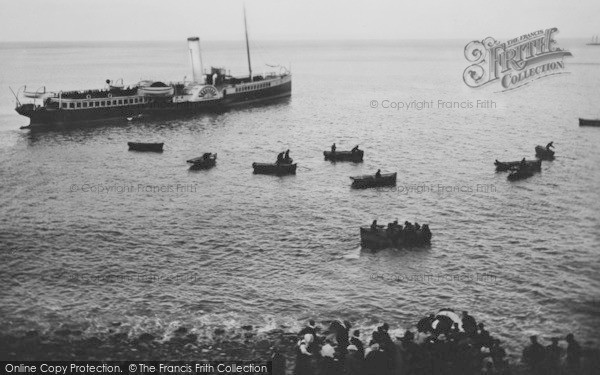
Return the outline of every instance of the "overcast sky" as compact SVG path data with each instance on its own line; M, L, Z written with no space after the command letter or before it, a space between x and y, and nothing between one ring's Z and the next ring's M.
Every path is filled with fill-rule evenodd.
M412 39L458 38L475 39L491 36L501 39L512 38L541 28L558 27L561 38L590 37L600 34L600 0L567 1L563 0L499 0L493 1L471 0L293 0L245 0L251 38L258 40ZM243 0L0 0L0 41L87 41L180 40L196 34L205 40L238 40L243 38Z

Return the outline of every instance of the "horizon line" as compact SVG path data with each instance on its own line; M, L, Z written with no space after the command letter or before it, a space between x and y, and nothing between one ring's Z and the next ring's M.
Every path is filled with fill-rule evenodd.
M451 41L468 40L468 41L484 39L485 37L478 39L470 37L434 38L434 37L429 38L353 38L343 39L339 38L323 39L299 39L295 38L285 39L254 39L255 41L266 42L347 42L356 41L367 42L371 41L376 42L403 41ZM150 39L128 40L40 40L11 40L4 41L0 40L0 43L79 43L83 42L92 43L129 43L176 42L186 41L188 37L182 37L182 39ZM204 42L243 42L243 39L204 39ZM573 39L589 39L589 37L565 37L560 39L566 40ZM503 37L496 40L503 40ZM507 40L511 38L504 38Z

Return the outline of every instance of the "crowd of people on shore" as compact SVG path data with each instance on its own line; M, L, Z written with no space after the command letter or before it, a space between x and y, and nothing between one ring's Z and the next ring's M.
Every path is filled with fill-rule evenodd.
M439 375L510 374L505 350L500 345L500 341L489 333L483 323L479 323L464 310L461 318L452 312L446 315L437 315L431 314L421 319L416 325L416 332L407 329L401 337L391 337L389 324L385 323L380 326L366 338L347 321L333 321L325 331L311 320L308 325L299 332L299 340L296 345L296 357L294 375ZM544 347L532 338L532 344L523 352L523 359L532 374L562 374L561 350L555 339L549 347ZM581 350L571 333L566 339L569 344L565 365L573 370L578 367Z
M532 374L546 375L579 374L582 353L582 349L579 343L575 339L573 334L568 334L565 338L567 345L566 352L559 344L560 338L556 337L551 338L551 344L544 346L538 342L537 334L530 336L530 344L523 350L522 359ZM563 355L564 357L564 366L563 363Z

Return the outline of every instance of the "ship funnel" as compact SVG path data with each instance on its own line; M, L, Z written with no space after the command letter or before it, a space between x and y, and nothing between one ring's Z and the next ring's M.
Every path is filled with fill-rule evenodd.
M201 56L200 49L200 41L198 37L189 37L188 40L188 44L191 61L192 65L193 75L193 81L197 83L204 83L203 69Z

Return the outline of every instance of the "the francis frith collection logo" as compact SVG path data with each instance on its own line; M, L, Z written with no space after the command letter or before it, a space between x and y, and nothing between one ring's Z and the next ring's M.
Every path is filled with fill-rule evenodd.
M540 78L565 73L564 57L573 56L567 51L558 47L554 36L558 31L557 27L544 30L538 30L507 41L502 43L491 37L486 38L480 41L473 41L466 45L464 53L467 60L473 64L466 68L463 74L463 80L469 87L476 88L493 82L498 81L504 91L520 87Z

